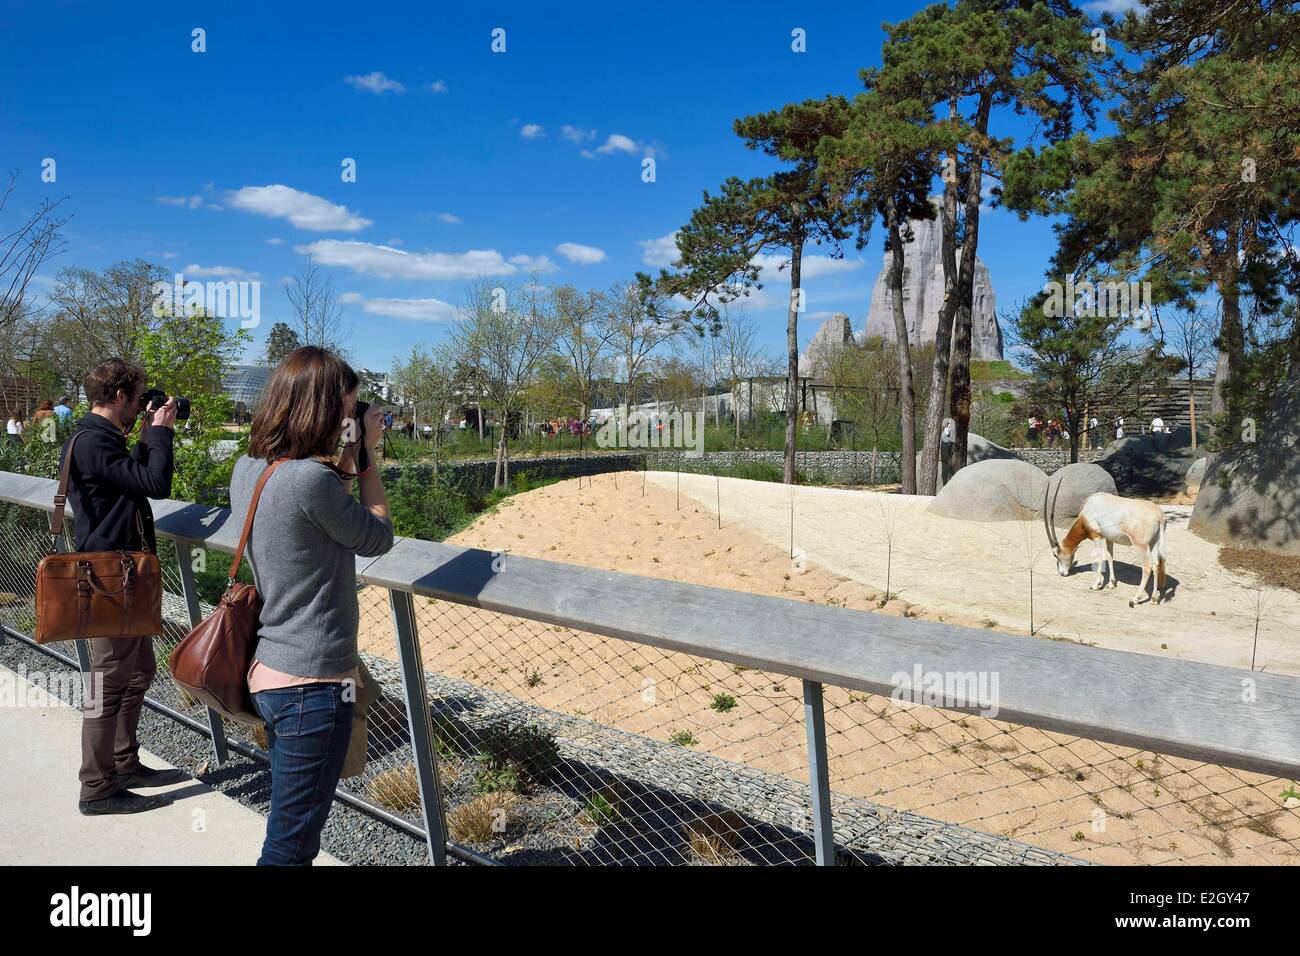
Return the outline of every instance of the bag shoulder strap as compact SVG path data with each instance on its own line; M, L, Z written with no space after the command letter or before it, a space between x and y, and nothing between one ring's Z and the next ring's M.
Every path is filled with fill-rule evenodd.
M61 469L59 481L54 499L54 511L51 523L51 534L56 537L62 535L65 513L66 497L69 481L74 445L83 430L77 429L68 440L66 453Z
M265 484L271 475L281 464L291 459L285 457L276 460L266 468L256 485L250 501L248 511L239 541L234 554L228 577L231 585L235 581L250 534L258 503Z

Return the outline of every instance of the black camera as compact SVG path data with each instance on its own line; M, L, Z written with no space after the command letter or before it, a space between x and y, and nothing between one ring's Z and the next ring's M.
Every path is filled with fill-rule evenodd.
M168 401L168 396L160 389L150 389L143 394L142 399L146 409L151 408L158 409ZM190 399L178 396L175 400L177 410L176 419L181 420L189 419L191 412Z
M366 445L364 429L364 418L370 406L368 402L358 400L354 415L354 420L357 433L356 439L359 445L357 460L357 473L359 474L367 470L369 466L369 455Z

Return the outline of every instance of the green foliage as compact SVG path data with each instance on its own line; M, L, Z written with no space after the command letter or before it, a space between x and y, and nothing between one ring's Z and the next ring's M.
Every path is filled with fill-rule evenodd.
M387 493L395 534L439 542L469 521L470 509L465 496L443 472L436 481L426 480L419 475L416 468L408 467L401 469L397 480L387 489Z
M725 693L718 693L714 695L709 707L719 713L725 713L735 708L737 703L734 697Z
M290 326L283 322L276 322L269 331L266 342L266 349L263 364L273 367L278 366L284 357L301 346L298 335Z
M1050 272L1056 278L1104 270L1123 279L1150 281L1155 305L1171 301L1189 309L1213 285L1222 303L1216 343L1223 357L1219 384L1225 407L1215 429L1231 442L1255 395L1240 299L1252 295L1265 312L1277 310L1282 289L1294 296L1300 281L1295 258L1284 254L1294 241L1287 235L1297 218L1300 170L1294 159L1300 149L1300 90L1295 83L1300 57L1296 44L1281 41L1300 32L1300 13L1292 3L1245 4L1226 17L1211 4L1182 0L1151 0L1143 16L1102 20L1130 57L1112 76L1118 103L1111 115L1117 132L1094 142L1081 136L1013 157L1006 165L1004 200L1022 213L1064 214Z
M558 748L554 737L536 725L497 721L487 726L478 734L476 760L479 766L476 776L476 784L480 792L507 791L524 794L536 783L543 780L560 759Z
M228 330L223 319L198 310L188 314L170 314L161 318L155 328L143 332L140 337L140 357L151 388L160 388L169 395L190 398L191 418L176 423L175 466L171 498L214 504L217 487L228 483L234 457L220 462L213 452L215 443L226 436L222 425L233 417L233 404L222 389L223 372L252 334L245 329Z
M616 823L623 815L622 807L616 796L608 791L599 791L589 795L584 802L584 811L593 824L599 827L606 826Z

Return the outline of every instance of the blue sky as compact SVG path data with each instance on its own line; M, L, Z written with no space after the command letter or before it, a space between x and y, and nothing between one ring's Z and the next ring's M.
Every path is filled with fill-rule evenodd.
M261 320L247 358L260 354L270 324L289 315L282 283L313 249L344 297L355 364L384 370L416 344L446 335L446 316L481 272L520 282L538 267L544 283L600 288L662 263L663 242L725 177L760 175L774 167L730 132L734 118L807 97L859 91L858 68L879 63L883 21L902 21L923 3L815 5L751 3L739 8L700 4L494 5L490 12L430 4L113 4L6 0L0 20L0 160L21 175L8 218L46 196L68 196L67 249L32 287L42 292L57 267L99 267L140 256L192 278L256 278L263 282ZM982 218L980 256L989 266L1000 310L1039 290L1054 244L1049 223L994 210ZM805 266L808 313L802 318L801 345L830 311L847 311L860 329L881 259L880 231L862 252L849 248L846 263ZM783 277L774 274L752 308L762 344L775 353L784 341ZM47 156L57 161L57 183L41 183L41 163ZM641 181L642 157L655 157L657 182ZM806 30L807 53L791 52L791 30ZM506 53L491 52L493 28L505 29ZM341 181L343 159L356 160L356 182ZM206 53L191 51L194 28L205 30Z

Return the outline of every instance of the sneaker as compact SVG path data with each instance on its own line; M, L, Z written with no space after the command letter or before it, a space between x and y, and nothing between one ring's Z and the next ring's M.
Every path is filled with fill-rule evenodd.
M126 775L118 775L118 784L123 788L164 786L180 782L188 776L177 768L158 769L150 768L142 764L133 772Z
M79 801L79 812L84 815L101 815L138 813L171 805L173 801L168 797L161 795L142 796L123 789L105 798L88 801Z

